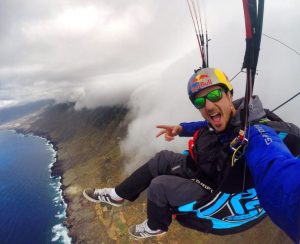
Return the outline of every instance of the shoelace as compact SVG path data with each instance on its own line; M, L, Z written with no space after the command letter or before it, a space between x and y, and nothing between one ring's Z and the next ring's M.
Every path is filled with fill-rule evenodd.
M146 219L143 223L139 224L136 225L136 232L144 232L146 229L147 226L148 228L147 224L147 220Z
M110 191L106 188L102 189L96 189L94 190L94 194L100 196L101 197L106 194L109 194Z

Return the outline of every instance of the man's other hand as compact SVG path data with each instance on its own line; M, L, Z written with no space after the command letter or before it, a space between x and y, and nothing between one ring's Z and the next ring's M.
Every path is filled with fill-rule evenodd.
M170 141L174 140L174 137L178 135L182 132L182 126L178 125L157 125L156 128L161 129L156 136L157 138L161 136L162 135L164 135L166 141Z

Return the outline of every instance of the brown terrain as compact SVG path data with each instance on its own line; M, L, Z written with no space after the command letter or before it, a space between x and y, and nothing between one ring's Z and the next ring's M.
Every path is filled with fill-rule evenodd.
M134 203L128 202L119 208L92 203L87 201L82 195L83 189L87 187L102 187L113 186L118 183L125 177L123 173L125 159L121 156L119 142L125 137L128 123L127 116L128 112L126 108L118 107L104 107L91 110L74 111L73 104L61 104L49 108L40 113L7 125L6 128L12 128L22 133L33 133L50 139L58 152L57 160L52 169L52 175L62 176L62 187L64 199L68 205L66 225L74 243L134 243L138 242L129 237L128 227L134 224L142 222L146 217L145 195L143 195ZM139 242L146 243L217 243L257 243L261 244L276 243L293 243L290 239L267 218L249 230L237 234L220 236L198 232L181 226L174 220L168 233L160 238L147 239Z

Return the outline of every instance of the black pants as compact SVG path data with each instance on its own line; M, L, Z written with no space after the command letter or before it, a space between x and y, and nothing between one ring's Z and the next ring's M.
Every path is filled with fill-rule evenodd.
M193 169L194 165L189 165L188 161L185 155L168 151L161 151L146 163L135 171L131 175L115 188L117 194L121 197L130 201L134 201L139 195L143 191L148 187L148 203L147 207L148 225L153 230L159 229L167 231L172 219L172 208L180 206L200 199L209 195L210 193L204 189L198 184L191 180L196 177L196 173Z

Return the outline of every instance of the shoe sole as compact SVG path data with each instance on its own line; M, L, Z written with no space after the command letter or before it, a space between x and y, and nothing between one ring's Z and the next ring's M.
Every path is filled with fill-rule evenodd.
M83 196L88 200L95 203L103 203L117 207L121 207L123 205L121 204L116 204L108 202L100 201L101 200L96 200L87 195L85 191L83 191Z
M136 240L149 238L160 237L166 234L168 232L163 232L159 234L155 235L147 236L136 236L131 233L129 229L128 233Z

